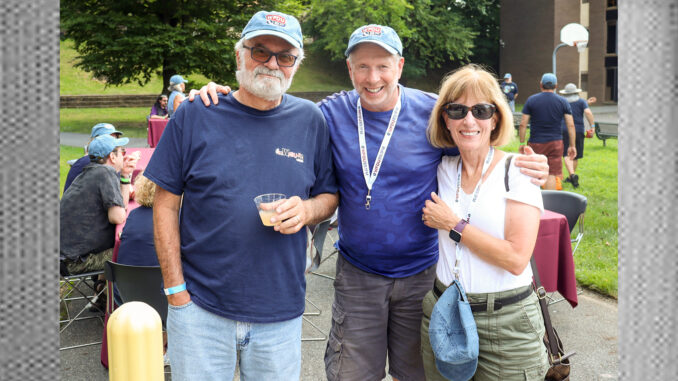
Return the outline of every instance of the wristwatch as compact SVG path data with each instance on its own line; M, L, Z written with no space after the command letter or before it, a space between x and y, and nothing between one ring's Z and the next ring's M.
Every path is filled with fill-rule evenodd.
M454 241L458 243L461 241L462 236L462 232L468 223L465 219L461 219L457 225L449 232L449 237Z

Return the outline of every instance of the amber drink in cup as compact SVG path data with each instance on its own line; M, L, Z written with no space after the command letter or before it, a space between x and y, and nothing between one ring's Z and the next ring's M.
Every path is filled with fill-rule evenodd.
M268 226L272 226L276 225L280 223L280 221L274 224L270 221L271 217L277 214L274 208L269 210L263 210L259 204L266 203L275 203L279 204L282 200L286 199L286 195L279 193L269 193L260 195L254 198L255 203L262 221L263 225Z

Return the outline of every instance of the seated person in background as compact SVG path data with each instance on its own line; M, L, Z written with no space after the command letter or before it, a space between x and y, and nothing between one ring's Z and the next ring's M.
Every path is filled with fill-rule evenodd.
M95 138L102 135L110 135L116 138L120 138L123 132L117 130L112 124L106 123L99 123L92 127L91 136L90 140L85 148L85 155L76 161L69 170L64 187L64 192L65 192L78 175L82 172L83 168L90 163L90 158L88 154L88 147L90 142Z
M102 270L105 262L111 259L114 243L115 225L125 222L132 174L137 161L130 157L124 157L124 147L130 140L126 138L117 139L109 135L102 135L89 142L89 152L91 163L87 165L63 195L60 204L60 256L62 264L62 274L77 274L91 271Z
M149 119L165 119L169 118L167 107L168 103L168 98L166 94L161 94L157 99L150 111Z
M172 116L181 103L185 98L185 94L183 93L185 90L185 84L187 81L183 79L183 77L179 75L173 75L170 79L170 83L168 89L171 92L169 96L167 110L168 108L169 117L173 117Z
M117 262L123 264L139 266L159 266L154 244L153 227L153 204L155 196L156 185L145 177L142 173L137 176L135 180L135 194L134 199L140 206L129 213L122 232L120 245L118 253Z

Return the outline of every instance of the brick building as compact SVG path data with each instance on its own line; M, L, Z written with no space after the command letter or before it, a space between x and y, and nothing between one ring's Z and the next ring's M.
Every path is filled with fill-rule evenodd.
M589 33L588 47L581 53L574 47L567 46L559 49L556 55L558 88L562 89L569 82L575 83L583 90L582 97L596 96L599 104L617 104L617 0L501 0L500 23L500 79L506 71L511 73L520 90L518 103L524 103L528 96L539 91L539 81L542 74L552 70L553 49L560 43L560 29L568 23L579 23L588 29Z

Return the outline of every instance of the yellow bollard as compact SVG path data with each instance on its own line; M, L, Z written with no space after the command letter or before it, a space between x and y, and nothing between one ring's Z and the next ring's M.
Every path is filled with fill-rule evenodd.
M157 311L144 302L126 302L109 316L107 328L109 364L109 381L164 381L164 375L162 329L162 322Z

